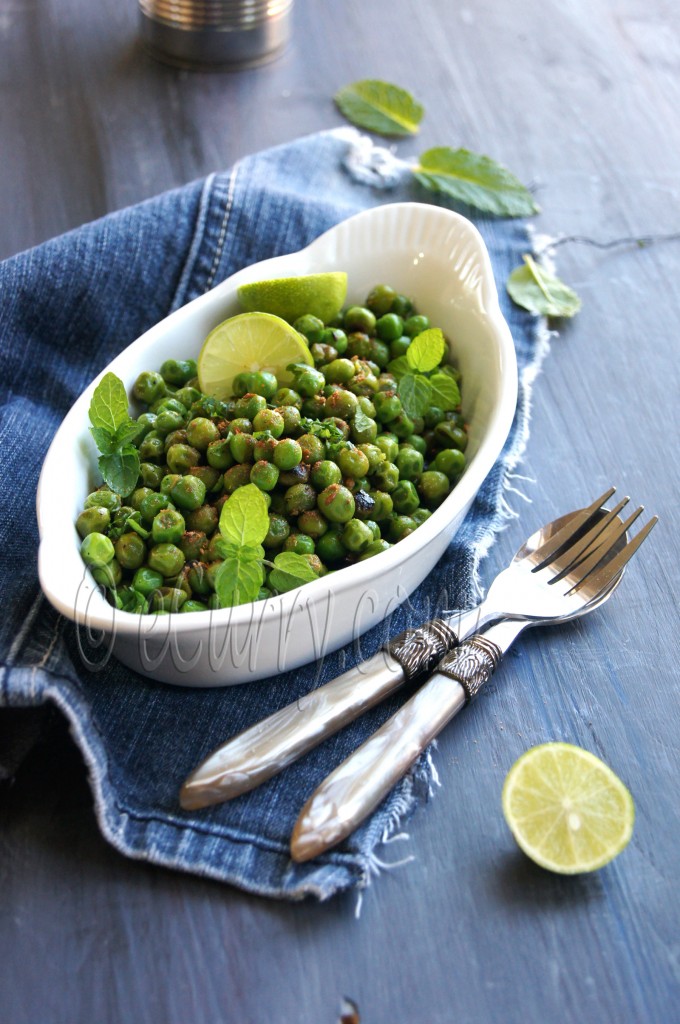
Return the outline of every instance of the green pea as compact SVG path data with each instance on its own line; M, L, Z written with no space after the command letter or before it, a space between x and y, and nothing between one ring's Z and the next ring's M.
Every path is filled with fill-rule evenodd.
M185 557L180 548L171 543L161 543L155 545L150 549L148 557L148 567L162 574L163 578L168 578L176 576L181 570L185 562Z
M449 481L454 481L461 475L465 467L466 461L465 455L460 450L453 448L447 448L437 453L432 464L432 468L437 471L444 473Z
M252 421L245 417L239 417L232 419L229 428L231 433L252 434L253 432L253 428Z
M133 394L135 398L147 405L151 405L167 393L166 384L161 374L151 371L143 371L137 378L133 387Z
M371 338L368 333L356 330L348 334L348 340L347 355L363 360L368 359L371 355L372 351Z
M140 478L143 486L149 487L154 490L158 489L165 474L165 467L147 462L140 463Z
M252 386L254 379L254 373L245 371L236 375L233 381L232 386L233 393L238 399L247 394L254 393Z
M312 397L304 399L301 408L301 412L304 417L315 419L322 419L325 415L325 407L326 399L323 394L318 394Z
M109 511L106 507L90 506L82 511L76 521L76 528L80 537L83 538L92 533L98 533L105 534L109 527L111 520L111 515Z
M360 552L373 542L373 534L368 524L356 518L351 518L345 525L342 534L342 542L346 549L354 553Z
M461 427L455 426L451 421L445 420L436 426L434 431L437 442L444 447L449 448L454 448L464 452L467 445L467 434Z
M202 465L190 467L189 471L189 475L202 481L207 492L216 493L220 493L223 488L223 478L221 473L213 467Z
M250 482L256 485L260 490L268 492L274 489L279 479L279 470L274 464L264 460L260 460L255 463L250 474Z
M243 417L252 421L257 414L259 412L267 407L267 401L263 396L252 393L248 393L236 401L236 413L237 417Z
M362 451L368 460L368 475L372 474L382 462L386 461L386 456L376 444L369 443L365 443L358 446L360 451Z
M392 493L392 498L395 511L400 515L409 515L420 505L420 498L415 486L410 480L400 480Z
M415 337L426 330L430 328L430 322L427 316L417 314L408 317L404 323L404 334L411 338Z
M257 413L253 420L253 426L255 431L268 431L274 438L278 439L283 435L285 424L283 416L275 410L271 409L264 409Z
M375 332L376 324L376 315L369 308L355 305L348 308L345 312L343 318L343 324L345 331L355 332L359 331L367 334L371 334Z
M376 413L376 418L381 423L388 423L397 418L402 411L402 404L400 399L396 393L386 392L379 392L375 395L374 402Z
M206 460L209 465L221 471L228 469L234 465L234 459L230 449L230 440L227 438L221 438L210 443L206 451Z
M178 541L178 545L182 551L187 562L201 559L205 553L207 546L207 535L204 531L196 530L187 530ZM189 518L194 514L190 513Z
M188 613L192 612L205 611L209 610L208 605L195 599L187 599L179 609L181 613Z
M206 487L202 480L197 477L190 475L184 475L175 483L170 492L170 496L173 502L181 508L191 510L196 509L204 503L206 494Z
M320 438L313 434L308 433L301 436L298 440L302 453L302 461L306 464L311 465L325 458L325 447L324 443Z
M360 554L359 561L362 561L388 550L392 546L386 539L380 539L370 543Z
M396 434L398 438L402 439L414 433L415 425L414 421L403 410L396 418L390 421L390 432Z
M136 422L139 428L140 432L137 436L137 441L138 441L155 428L156 416L153 412L145 412L138 417Z
M423 457L426 455L428 447L427 442L421 434L413 433L415 434L408 435L403 443L419 452Z
M188 360L179 360L169 359L164 361L160 368L160 373L166 383L179 387L183 387L190 380L196 376L197 370L196 362L192 359Z
M327 327L322 334L321 342L325 345L334 348L339 357L347 350L347 335L340 327Z
M272 399L278 389L278 382L276 377L273 373L266 371L256 371L251 376L251 384L248 390L255 394L259 395L268 400Z
M402 336L404 323L401 317L397 314L389 312L379 318L376 325L376 331L378 338L386 342L392 342Z
M300 411L295 405L281 405L275 410L283 417L284 423L283 437L293 437L299 432L301 417Z
M374 501L374 508L372 514L374 520L381 522L389 517L393 510L393 501L391 495L386 492L378 490L372 490L368 492Z
M399 471L396 465L389 461L380 464L373 475L373 482L376 489L386 492L391 494L395 489L399 481Z
M201 400L203 394L196 388L188 385L181 388L174 394L177 401L181 402L184 407L191 410L196 402Z
M121 499L119 495L107 488L101 488L89 494L85 500L83 507L85 509L92 507L101 507L105 508L110 512L114 512L121 508Z
M263 546L267 549L271 549L281 547L290 534L290 525L285 517L277 514L269 513L269 529L267 534L263 541Z
M327 397L325 405L325 418L338 417L345 420L351 419L355 414L358 407L358 398L351 392L341 389L337 389Z
M195 417L189 421L186 428L187 432L187 438L190 445L202 452L206 451L207 448L210 443L220 439L220 434L219 429L216 424L209 419L204 417Z
M184 518L181 513L174 509L168 508L162 510L154 517L152 525L152 537L155 544L168 543L178 545L185 531L186 526ZM138 566L130 566L134 569Z
M432 513L431 511L423 507L419 507L411 514L411 518L412 518L418 527L423 524L427 519L431 517Z
M290 551L299 554L311 554L315 553L315 541L312 536L302 532L293 532L285 540L283 546L283 551Z
M317 494L313 487L309 484L302 483L293 485L286 490L284 497L285 507L287 515L294 516L298 516L303 512L315 508L317 503Z
M306 337L309 343L320 341L326 326L321 319L311 314L305 314L294 321L293 328Z
M224 473L224 489L227 494L233 493L238 487L246 485L250 479L251 467L248 463L244 465L235 465Z
M337 526L332 525L327 532L316 541L316 553L325 565L333 565L344 559L346 555L346 550L342 542L342 528Z
M392 304L391 311L396 313L404 318L409 316L413 313L414 309L412 300L403 294L398 293L395 298Z
M114 543L115 555L118 562L122 567L128 570L135 570L143 565L146 557L146 545L140 536L136 533L134 531L123 533Z
M86 535L81 544L80 551L83 560L89 567L99 568L105 566L114 558L115 554L114 544L108 537L100 533L94 532Z
M164 410L158 414L155 427L155 432L163 438L172 431L176 430L184 426L186 415L174 410ZM147 445L150 435L147 435L142 445Z
M401 336L390 343L390 356L392 360L394 360L405 356L412 339L404 335Z
M165 451L164 440L160 433L155 430L151 430L144 438L139 447L139 452L140 458L144 461L161 461L164 457Z
M422 474L418 486L421 494L426 503L435 505L440 503L447 495L449 491L450 485L448 477L442 472L435 470L428 470Z
M153 592L150 598L150 606L152 611L156 611L177 612L184 605L187 599L186 593L181 589L173 587L163 586Z
M162 586L164 581L163 575L159 572L147 566L141 566L135 573L132 580L132 587L147 597L155 590Z
M350 425L351 437L355 444L360 445L366 443L372 443L376 441L378 432L378 428L377 424L374 420L367 418L358 422L356 416Z
M120 565L115 558L103 567L91 567L91 573L96 582L112 590L117 588L122 581L123 575L123 571Z
M341 358L333 361L324 367L322 371L327 382L341 384L347 384L352 380L355 374L355 364L349 359Z
M286 438L278 442L274 450L273 457L274 464L279 470L286 471L292 470L301 462L303 455L302 449L299 443L292 438Z
M394 288L385 284L378 284L372 288L367 297L366 302L366 307L370 309L376 317L381 317L390 311L397 296L397 294Z
M173 444L168 449L166 455L167 466L172 473L182 475L186 473L191 467L199 464L201 459L200 451L188 444Z
M188 581L193 594L197 594L201 596L206 596L211 593L212 587L208 571L208 565L202 561L197 561L189 567L188 576Z
M396 435L384 434L379 434L375 440L375 444L384 454L387 461L394 463L399 449L399 443Z
M355 478L363 478L369 470L369 461L367 457L361 449L352 447L343 448L339 453L338 458L338 464L343 476Z
M355 509L355 499L350 490L341 484L332 484L326 488L319 494L317 499L318 507L324 517L331 522L345 523L354 517Z
M311 466L310 478L310 482L317 491L321 491L332 484L342 482L342 471L336 463L329 460L320 460Z
M432 429L444 420L445 415L443 410L436 406L430 406L428 410L425 413L423 418L425 427Z
M404 447L398 451L395 463L401 480L417 480L421 477L424 467L424 459L422 454L414 448L408 447Z
M183 474L174 473L164 475L160 485L160 493L168 496L175 485L181 478Z
M155 517L161 510L166 508L172 504L169 496L156 492L152 492L144 497L140 504L139 509L143 521L148 524L151 524Z
M293 406L300 408L302 404L302 397L296 390L289 388L280 388L276 393L274 397L275 406Z
M405 515L396 515L390 519L387 526L389 539L392 543L396 543L413 532L416 528L416 522L412 517Z
M253 462L254 458L255 439L252 434L236 433L231 436L230 443L230 451L233 458L237 463Z
M298 528L301 533L315 539L321 538L328 528L328 524L317 508L305 511L298 516L297 523Z

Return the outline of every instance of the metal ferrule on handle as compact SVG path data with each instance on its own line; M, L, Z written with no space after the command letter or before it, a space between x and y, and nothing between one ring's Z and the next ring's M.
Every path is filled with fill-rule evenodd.
M291 853L294 860L300 862L312 859L350 834L377 806L439 732L479 691L498 666L504 650L487 636L475 635L445 656L430 680L393 716L326 779L306 803L295 826L291 841ZM513 634L522 627L513 623Z

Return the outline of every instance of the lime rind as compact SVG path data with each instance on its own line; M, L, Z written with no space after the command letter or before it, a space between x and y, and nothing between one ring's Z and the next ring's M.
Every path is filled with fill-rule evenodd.
M332 320L341 310L347 296L347 274L343 271L331 271L322 273L252 282L238 286L237 295L243 311L262 311L276 315L291 323L307 313L317 317L325 324Z
M562 874L574 874L594 871L606 865L624 849L632 836L635 814L633 798L627 788L607 765L590 752L571 744L552 742L531 748L518 759L508 773L503 787L502 800L503 813L514 838L524 853L543 868Z

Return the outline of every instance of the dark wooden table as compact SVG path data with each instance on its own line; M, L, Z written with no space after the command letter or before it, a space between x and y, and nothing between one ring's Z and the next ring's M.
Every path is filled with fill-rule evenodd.
M487 1024L671 1024L680 1020L680 868L677 566L678 562L680 242L599 250L576 242L559 249L559 270L583 297L583 311L556 338L535 390L532 429L518 490L510 499L520 518L502 534L483 567L486 582L505 563L529 528L615 484L663 518L613 602L586 623L526 635L501 670L491 691L442 736L435 759L443 783L431 805L410 822L410 841L387 850L385 860L412 853L413 862L385 873L366 894L357 920L354 897L290 906L248 896L229 887L123 859L98 834L83 765L62 723L35 749L0 799L0 1019L7 1024L335 1024L343 994L355 999L365 1023ZM154 64L138 48L135 1L5 0L0 4L1 256L9 255L101 215L229 165L246 153L342 123L330 100L337 87L361 77L384 77L413 90L428 108L420 139L399 146L405 157L439 143L490 153L535 188L543 210L535 228L552 235L585 235L602 240L680 231L680 15L670 0L533 0L524 3L385 0L295 3L293 43L279 60L256 69L224 74L188 73ZM515 848L499 812L504 773L525 748L547 739L569 739L601 756L628 782L638 807L634 839L620 859L592 876L560 879L535 867Z

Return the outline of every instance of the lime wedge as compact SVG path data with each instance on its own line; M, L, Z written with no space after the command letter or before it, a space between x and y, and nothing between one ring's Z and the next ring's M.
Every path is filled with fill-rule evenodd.
M607 765L588 751L568 743L552 742L531 748L516 761L506 777L502 794L503 814L520 848L539 865L556 873L573 874L596 870L609 862L623 850L631 838L634 821L634 804L628 789Z
M233 382L236 375L242 372L268 371L275 374L280 384L284 386L291 384L294 377L285 369L290 363L305 363L312 366L314 361L303 337L281 318L265 312L247 312L230 318L215 327L205 340L198 358L198 372L199 386L205 394L224 400L233 395Z
M305 314L314 315L326 323L333 319L341 310L347 294L347 273L338 271L253 282L242 285L236 290L242 308L247 311L261 311L271 313L291 323Z

